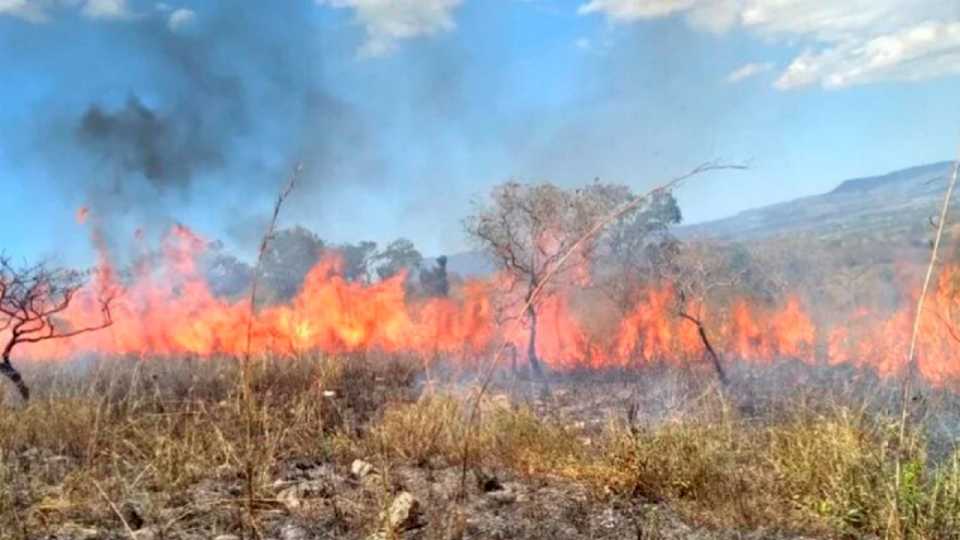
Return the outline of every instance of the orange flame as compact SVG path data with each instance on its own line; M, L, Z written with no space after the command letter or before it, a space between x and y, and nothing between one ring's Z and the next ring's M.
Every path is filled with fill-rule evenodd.
M162 263L139 266L112 304L113 327L67 340L45 341L26 347L19 353L42 359L68 358L78 354L154 356L244 354L249 344L251 352L292 355L313 350L331 354L372 351L467 359L489 354L499 340L511 342L520 350L526 350L527 328L520 324L498 325L490 291L506 278L467 282L450 297L419 300L406 298L403 274L372 285L344 280L338 258L324 258L308 273L298 294L287 304L262 308L251 323L248 299L229 300L213 294L199 268L198 260L208 243L184 226L175 226L161 244ZM880 375L895 375L903 370L913 318L912 308L883 315L858 309L845 323L818 328L798 296L790 296L779 306L761 306L739 298L726 307L701 305L688 301L684 311L702 314L714 345L726 360L765 363L791 358L810 364L848 364L875 369ZM579 318L569 295L551 294L540 301L537 349L540 357L554 369L625 367L655 362L703 364L703 347L695 325L677 315L677 296L670 284L648 288L622 318L605 332L592 330ZM960 379L960 362L955 353L960 337L960 265L944 268L922 319L917 360L918 371L931 383L941 384ZM101 252L100 265L91 284L79 293L60 323L66 327L80 327L100 317L98 297L105 290L121 290L121 285L95 232L94 240Z

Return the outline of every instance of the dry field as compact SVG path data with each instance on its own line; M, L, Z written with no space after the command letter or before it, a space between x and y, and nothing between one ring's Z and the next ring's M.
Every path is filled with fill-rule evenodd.
M476 377L403 358L321 358L252 360L245 386L236 360L116 360L24 366L37 396L24 407L8 388L0 413L0 537L15 539L136 539L485 538L705 538L960 538L960 455L953 445L960 430L960 400L949 392L924 390L916 400L903 444L899 440L897 386L860 372L783 364L773 368L732 369L732 386L721 390L706 373L649 367L642 371L555 375L548 395L537 383L502 374L481 394Z

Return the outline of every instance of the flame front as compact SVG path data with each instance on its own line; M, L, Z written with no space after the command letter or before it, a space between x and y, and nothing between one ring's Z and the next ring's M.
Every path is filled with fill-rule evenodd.
M446 357L468 362L489 354L500 340L514 343L518 350L526 350L527 329L517 320L500 326L491 294L502 278L466 282L450 297L414 301L406 298L403 274L372 285L344 280L337 257L324 258L309 271L297 296L287 304L262 308L251 322L249 299L230 300L214 296L196 264L207 243L184 227L175 227L162 244L162 264L136 268L134 277L112 303L113 327L67 340L44 341L24 348L20 353L36 359L68 358L79 354L134 355L149 357L240 355L250 352L290 355L313 351L333 354L372 351ZM789 358L812 364L848 364L873 369L882 376L899 374L905 365L913 321L913 310L908 308L882 315L858 308L844 323L819 328L798 296L790 296L779 307L760 306L740 298L725 307L687 303L686 312L702 314L713 343L726 359L760 364ZM539 305L538 353L552 369L627 367L656 362L703 364L703 347L695 325L676 315L677 298L670 284L646 289L624 316L599 331L583 323L568 294L545 297ZM959 266L944 267L921 320L917 359L918 370L930 383L941 384L960 380L960 365L953 353L960 340ZM103 254L94 280L78 296L59 324L78 327L99 317L101 291L120 288L116 274Z

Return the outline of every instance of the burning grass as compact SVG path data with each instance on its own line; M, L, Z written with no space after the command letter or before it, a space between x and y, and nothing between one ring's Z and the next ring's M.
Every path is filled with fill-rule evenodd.
M933 390L926 398L931 404L902 448L897 446L896 419L889 411L894 388L841 374L815 391L781 383L787 377L796 381L796 371L750 368L732 373L736 382L726 394L692 374L669 370L561 379L549 400L531 399L523 387L504 379L482 398L475 426L465 422L476 394L470 384L425 384L420 364L411 359L305 358L299 362L259 360L252 371L256 398L253 445L248 447L244 411L237 395L238 365L231 361L104 361L82 366L31 365L38 397L23 409L0 408L0 537L30 538L97 530L103 539L126 535L120 514L161 538L206 538L218 533L242 530L243 481L247 455L256 460L254 484L259 523L267 534L293 518L339 537L360 537L373 531L391 494L402 487L429 502L428 523L419 537L442 537L458 527L465 536L482 537L489 508L470 502L485 500L473 477L511 479L522 497L512 503L518 520L566 503L585 516L635 506L669 511L688 527L701 527L722 538L731 531L761 531L834 537L951 538L960 530L960 456L943 424L955 421L956 396ZM338 480L314 495L326 510L291 508L281 492L302 471L341 471L339 479L357 457L372 462L384 480L372 483ZM466 437L469 478L464 499L459 482ZM629 526L650 531L652 518L636 518ZM581 538L604 536L575 524ZM561 503L548 493L571 494Z
M154 262L140 264L123 280L105 252L95 280L80 290L56 323L64 328L80 329L101 318L103 290L122 291L110 304L112 326L64 340L46 340L22 349L22 354L35 359L67 359L79 356L244 356L248 346L258 354L294 357L315 353L356 355L373 350L422 357L433 355L461 358L464 367L475 368L505 341L519 351L527 351L530 325L518 320L501 321L503 306L524 303L511 295L515 284L503 274L461 283L442 297L412 297L406 293L404 273L373 283L348 280L343 269L343 260L334 254L322 258L311 268L289 302L262 306L251 325L249 299L217 296L200 264L210 244L184 226L177 226L167 235ZM630 368L668 360L678 367L703 362L704 338L697 331L701 324L721 359L766 364L777 358L798 358L810 364L849 364L871 368L891 378L903 374L919 290L906 276L902 285L886 284L900 299L885 308L869 308L852 301L818 309L813 290L781 291L774 298L760 299L748 286L714 286L699 277L690 278L702 288L723 289L712 297L684 294L684 287L668 276L664 279L626 283L633 292L613 302L600 280L584 291L569 282L537 300L537 351L553 370ZM960 264L950 263L939 271L920 321L915 368L926 381L943 386L956 385L960 378L960 364L954 361L960 323ZM722 246L699 246L705 252L727 253ZM709 263L725 270L725 259ZM0 331L0 337L9 338L9 331ZM765 274L760 265L751 272ZM701 256L691 248L692 258Z

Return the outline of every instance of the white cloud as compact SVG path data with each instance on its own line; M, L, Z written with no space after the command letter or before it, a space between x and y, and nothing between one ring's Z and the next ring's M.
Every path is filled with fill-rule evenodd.
M591 0L580 5L580 13L603 13L610 21L625 23L682 14L694 28L718 32L738 28L773 42L805 45L806 50L793 59L774 85L781 90L818 84L828 89L884 81L911 81L960 74L960 38L958 34L960 12L955 1L931 0L847 0L830 2L822 0L656 0L649 2L637 0Z
M48 2L42 2L35 0L0 0L0 15L6 15L20 18L35 23L40 23L48 20L47 10Z
M950 75L960 75L960 23L928 22L906 28L900 31L875 37L863 43L844 43L820 52L805 52L793 61L775 83L778 89L790 89L818 83L827 88L837 88L882 81L915 81Z
M760 74L770 71L775 66L771 63L749 63L729 73L726 79L728 83L737 83Z
M580 6L578 10L580 14L602 13L609 19L616 21L630 21L667 16L675 12L687 10L697 4L699 0L592 0Z
M349 8L354 10L356 21L364 27L368 38L359 50L360 56L371 57L382 56L389 53L395 49L398 41L432 35L452 30L456 27L452 13L461 4L463 0L316 0L321 4L325 4L335 8Z
M574 45L577 49L585 51L589 51L592 47L592 43L590 39L583 37L574 40Z
M125 0L87 0L81 9L82 14L93 19L122 19L132 16Z
M176 31L188 25L194 21L196 17L195 11L185 8L178 8L171 12L168 19L168 26L171 31Z
M59 9L72 8L78 8L80 13L84 16L92 19L115 20L131 18L132 14L126 0L0 0L0 16L5 15L17 17L33 23L41 23L49 21L52 17L51 12Z

